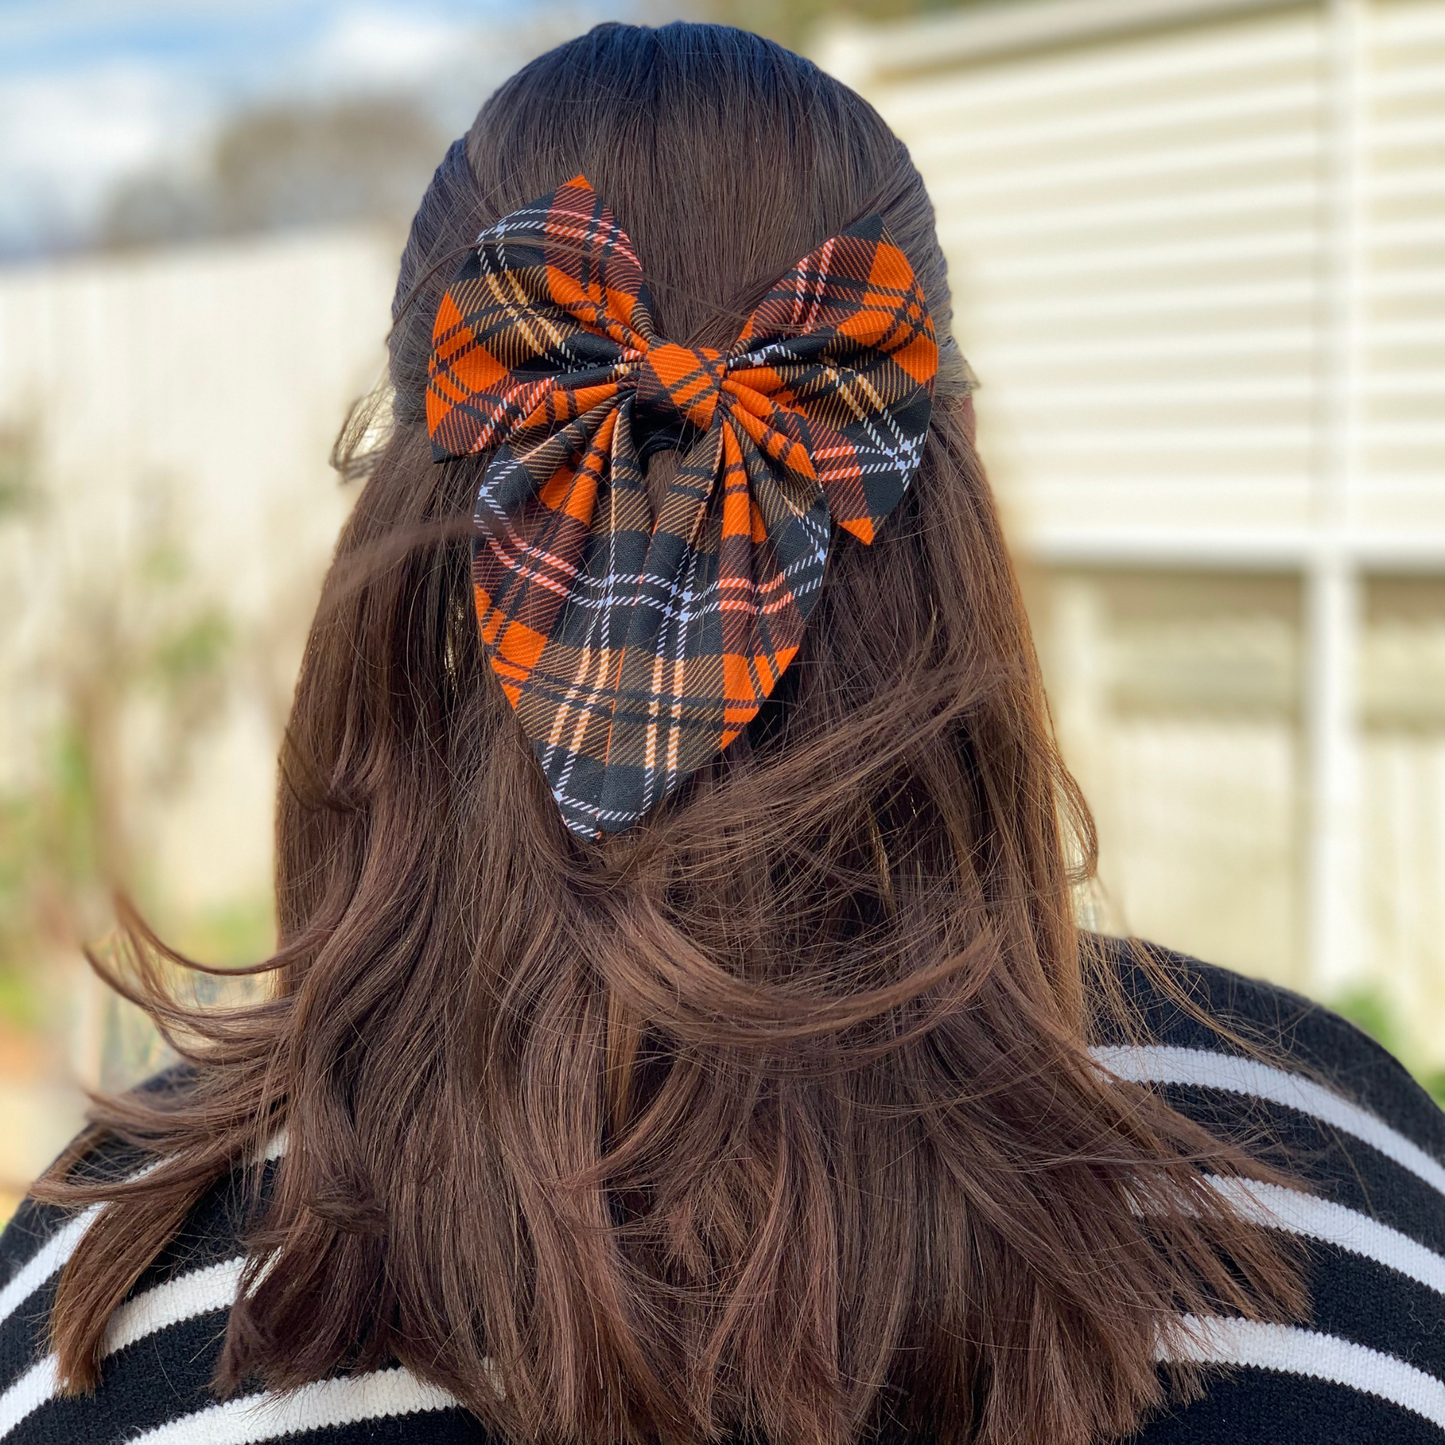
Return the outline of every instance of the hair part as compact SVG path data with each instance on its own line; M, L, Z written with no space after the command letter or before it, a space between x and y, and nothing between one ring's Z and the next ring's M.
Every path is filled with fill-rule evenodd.
M857 95L776 45L725 27L678 24L655 30L607 24L531 63L491 98L422 201L403 262L391 346L394 420L343 533L305 654L282 758L276 877L280 936L267 1000L220 1016L187 1009L168 994L154 957L176 957L134 917L125 920L137 968L114 981L173 1034L195 1071L184 1091L100 1100L92 1128L42 1184L44 1198L110 1202L65 1268L51 1322L62 1376L73 1390L92 1385L108 1316L204 1192L284 1129L288 1145L250 1223L245 1287L231 1313L217 1386L257 1377L278 1388L399 1359L513 1442L693 1442L745 1431L780 1445L842 1445L884 1428L922 1431L949 1445L1044 1440L1073 1445L1125 1433L1165 1397L1154 1354L1182 1308L1285 1319L1303 1307L1297 1274L1278 1242L1234 1217L1202 1175L1261 1171L1146 1092L1106 1079L1086 1052L1095 1029L1131 1026L1108 961L1075 932L1067 847L1092 864L1092 824L1054 746L1026 620L994 505L963 420L962 362L943 378L919 476L871 548L839 535L800 655L745 735L634 831L590 846L569 835L479 643L464 534L484 460L433 465L421 413L432 317L458 256L487 223L582 171L636 243L661 334L689 345L726 345L766 285L829 235L876 210L915 268L942 338L951 327L946 275L926 192L902 145ZM95 1183L73 1166L107 1136L147 1149L161 1161L133 1183Z

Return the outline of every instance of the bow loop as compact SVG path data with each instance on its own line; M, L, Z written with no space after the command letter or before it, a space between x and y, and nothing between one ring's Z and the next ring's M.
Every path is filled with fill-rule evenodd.
M482 642L572 831L586 840L626 830L732 741L754 716L796 654L819 592L834 524L869 543L921 463L938 350L928 309L909 264L875 215L825 242L780 277L726 352L679 346L654 335L646 287L630 240L581 176L483 231L437 310L426 412L436 460L491 452L477 500L473 577ZM654 513L632 429L645 420L704 433L684 457Z

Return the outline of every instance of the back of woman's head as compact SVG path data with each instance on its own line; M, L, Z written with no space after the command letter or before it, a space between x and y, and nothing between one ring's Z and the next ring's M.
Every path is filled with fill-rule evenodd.
M945 264L934 233L933 207L903 145L862 98L783 48L732 27L676 23L656 30L610 23L548 53L519 72L487 102L462 145L445 161L418 213L403 258L397 293L392 372L400 406L420 413L437 301L454 273L457 255L484 227L580 172L617 217L639 255L658 334L684 345L727 346L767 287L799 258L864 215L879 213L919 277L940 335L948 335L951 315ZM955 355L949 383L956 389L962 368Z
M1254 1315L1292 1304L1289 1270L1200 1183L1199 1159L1227 1172L1241 1162L1154 1099L1107 1082L1088 1061L1089 1032L1118 1007L1099 958L1074 933L1066 852L1090 855L1088 818L1054 752L1026 624L989 492L972 451L965 384L929 200L904 148L863 100L791 53L736 29L678 24L655 30L607 25L540 58L501 88L439 170L411 230L394 308L389 432L346 465L366 475L308 644L282 763L274 997L226 1018L194 1017L166 998L154 970L129 987L188 1038L196 1079L183 1098L113 1100L100 1125L167 1155L87 1237L62 1286L54 1330L67 1378L87 1382L110 1309L202 1191L284 1127L286 1146L251 1233L251 1287L232 1312L221 1383L258 1373L283 1386L397 1357L516 1441L688 1441L735 1433L835 1445L880 1428L920 1428L947 1440L1081 1442L1128 1429L1160 1394L1154 1347L1180 1310L1212 1300ZM487 457L433 463L423 410L433 324L442 292L481 229L582 172L635 244L659 336L724 348L770 285L803 254L873 212L913 264L944 348L921 470L871 546L838 532L799 656L744 734L633 830L592 845L570 835L481 647L468 570L467 524ZM650 488L678 462L664 451L651 459Z

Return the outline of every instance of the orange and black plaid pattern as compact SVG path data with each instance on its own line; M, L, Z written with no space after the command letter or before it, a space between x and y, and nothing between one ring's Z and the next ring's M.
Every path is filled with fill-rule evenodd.
M492 451L477 500L473 576L481 633L489 659L536 752L569 828L584 839L626 830L731 741L755 715L796 653L822 582L832 522L867 542L900 500L919 464L929 419L938 348L928 311L908 261L873 216L822 244L777 281L728 351L686 349L656 337L634 247L581 176L483 231L441 302L435 325L426 413L436 460ZM639 450L650 437L687 448L654 516Z

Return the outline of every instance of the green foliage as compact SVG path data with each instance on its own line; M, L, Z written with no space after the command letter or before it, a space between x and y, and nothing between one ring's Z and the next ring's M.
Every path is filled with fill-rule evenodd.
M1445 1068L1425 1064L1413 1058L1394 1008L1384 993L1376 987L1365 985L1354 988L1333 1003L1334 1010L1355 1024L1398 1058L1409 1068L1419 1083L1440 1103L1445 1107Z
M32 972L17 967L12 963L0 964L0 1022L20 1031L30 1031L39 1027L43 1017L43 1008Z
M157 486L148 523L150 544L137 552L113 554L100 582L89 569L69 586L59 578L57 610L46 618L45 644L26 686L35 688L28 714L41 725L24 740L30 764L18 785L0 793L0 1019L25 1029L41 1023L41 968L109 928L112 890L125 886L148 908L164 909L164 891L143 867L156 804L183 782L194 746L221 711L236 630L173 528L170 486ZM45 507L26 507L6 519L31 534L23 540L40 555L67 555L53 534L61 521ZM5 451L0 437L0 477Z
M1388 1002L1379 990L1369 987L1357 987L1346 994L1335 1003L1335 1010L1355 1024L1391 1052L1396 1052L1400 1044L1393 1012Z
M181 954L221 967L233 967L251 964L275 951L275 918L272 898L266 897L236 900L177 920L167 935Z
M34 967L65 928L75 899L96 887L99 864L96 841L94 777L87 751L73 728L62 724L43 752L42 768L28 787L0 797L0 1019L24 1029L39 1025L42 1009Z
M60 727L52 745L52 764L48 778L42 777L41 784L31 801L36 813L38 858L50 867L62 884L74 885L96 880L103 866L98 827L101 806L92 744L74 720L67 719Z
M0 521L10 515L23 512L36 503L35 466L38 439L33 428L0 427Z
M158 638L152 652L151 665L154 678L171 695L188 687L203 684L217 674L234 637L229 618L217 608L209 607L168 635Z

